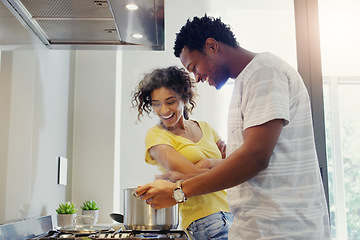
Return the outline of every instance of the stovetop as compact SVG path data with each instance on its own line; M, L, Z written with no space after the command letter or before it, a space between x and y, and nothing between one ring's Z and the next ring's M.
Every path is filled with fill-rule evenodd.
M193 239L192 235L185 231L181 230L124 230L120 228L116 231L112 228L100 228L101 230L94 229L91 231L78 231L74 229L71 231L64 231L64 229L54 229L52 225L51 216L48 216L31 219L0 225L0 240L26 239L27 240L33 239L42 240L72 239L79 240L100 240L117 239L121 240L142 239L176 240L189 240Z
M90 234L78 233L65 233L57 231L50 231L46 234L42 234L33 238L29 238L29 240L32 239L45 240L49 239L53 240L60 239L64 239L87 240L98 240L119 239L123 240L138 239L148 239L171 240L185 240L190 239L188 235L185 231L179 230L144 230L139 231L135 230L121 230L116 231L109 231Z

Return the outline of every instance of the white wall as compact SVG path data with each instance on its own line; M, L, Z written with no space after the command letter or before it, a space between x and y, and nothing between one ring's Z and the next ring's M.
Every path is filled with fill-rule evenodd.
M116 108L117 66L117 55L116 51L77 51L76 53L74 103L73 155L72 198L79 208L85 200L95 200L100 206L99 222L111 222L109 215L113 211L114 199L118 199L114 191L114 184L120 180L116 178L114 166L118 166L119 159L115 158L116 146L115 146L116 134L120 133L115 131L116 123Z
M57 156L67 156L68 119L73 117L68 114L68 103L71 74L71 54L67 51L53 51L38 49L34 50L14 51L2 52L1 57L0 94L1 98L0 113L1 132L0 139L1 144L0 173L1 177L0 200L0 223L17 219L22 219L42 215L51 214L60 202L65 200L66 192L66 187L57 184Z
M61 202L74 201L81 215L80 205L86 200L96 200L101 208L100 222L111 222L109 215L119 203L119 155L115 143L119 144L119 127L120 123L119 104L116 104L116 89L120 87L115 82L120 82L118 69L121 69L121 54L115 51L62 51L43 48L23 51L3 51L1 55L0 96L0 177L0 223L52 214L54 226L57 224L55 210ZM68 163L67 186L58 185L58 156L67 157Z
M84 200L97 200L101 208L100 222L110 222L109 214L113 211L113 207L119 205L119 176L119 158L115 148L116 139L115 132L119 136L120 114L116 115L116 85L119 67L121 69L121 55L115 51L60 51L41 48L23 51L4 51L1 55L0 96L0 154L1 167L0 172L0 223L21 219L51 214L56 226L55 210L62 201L74 201L79 209ZM58 156L68 157L68 186L58 185ZM117 61L120 66L116 67Z

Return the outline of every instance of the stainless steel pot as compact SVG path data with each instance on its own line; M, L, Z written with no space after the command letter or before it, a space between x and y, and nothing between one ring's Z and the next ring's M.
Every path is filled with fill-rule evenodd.
M168 208L159 209L155 209L150 206L143 200L136 196L135 192L136 188L128 188L124 190L124 225L126 229L131 230L163 230L176 229L178 225L179 221L178 204Z

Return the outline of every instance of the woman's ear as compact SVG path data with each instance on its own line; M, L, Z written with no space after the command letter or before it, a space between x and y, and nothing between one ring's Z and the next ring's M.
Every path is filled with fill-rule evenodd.
M205 42L205 48L206 48L211 51L215 53L218 51L218 43L215 39L211 38L207 38Z

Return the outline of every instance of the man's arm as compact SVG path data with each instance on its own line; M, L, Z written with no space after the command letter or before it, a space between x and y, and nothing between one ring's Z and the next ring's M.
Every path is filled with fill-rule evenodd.
M270 158L275 146L283 126L283 119L269 121L262 125L249 128L244 131L244 141L243 145L215 167L204 174L201 174L182 183L183 190L187 198L188 197L209 193L229 188L240 184L254 177L261 171L267 168L269 163Z
M276 119L261 125L249 128L244 131L244 141L243 145L215 167L206 172L186 180L182 184L182 188L187 198L198 195L214 192L232 187L242 183L254 177L261 171L267 168L273 151L283 126L283 119ZM157 181L139 187L137 193L150 204L155 208L163 208L177 204L172 197L172 190L176 184L158 179Z

